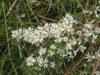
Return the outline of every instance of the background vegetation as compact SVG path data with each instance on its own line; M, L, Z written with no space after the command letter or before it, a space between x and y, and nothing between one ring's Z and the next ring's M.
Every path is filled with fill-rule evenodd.
M23 62L27 56L29 56L34 48L34 47L30 45L30 44L23 41L20 42L21 48L21 54L20 56L20 51L18 47L18 43L13 40L11 36L11 31L15 29L24 28L26 28L30 26L34 28L38 26L42 26L47 22L56 22L63 16L68 12L69 13L73 14L76 19L80 21L79 25L80 24L85 22L85 21L93 19L95 21L94 24L98 24L99 19L97 19L90 15L84 15L82 14L83 10L88 10L86 9L93 10L94 10L95 6L98 5L98 1L100 0L38 0L31 2L33 0L0 0L0 75L27 75L29 74L25 74L23 67L22 68ZM98 38L97 46L100 42L100 41ZM21 56L22 54L22 58Z

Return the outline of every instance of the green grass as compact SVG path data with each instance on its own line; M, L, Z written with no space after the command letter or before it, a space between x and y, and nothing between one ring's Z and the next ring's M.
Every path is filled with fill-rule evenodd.
M25 74L24 70L22 66L23 66L23 62L27 56L31 54L32 50L34 49L31 45L26 43L27 42L21 41L18 43L12 39L11 35L11 31L20 28L26 28L30 26L34 28L38 26L43 26L44 23L49 22L56 22L61 19L60 18L66 14L66 12L71 13L73 14L75 18L81 21L82 21L83 15L79 12L82 12L83 9L87 9L92 7L96 5L98 0L89 0L89 3L85 6L88 0L37 0L37 2L36 3L32 3L26 2L29 0L1 0L0 3L0 75L27 75L29 74ZM18 45L19 43L21 46L21 48L19 50ZM20 55L20 50L21 52L22 58ZM78 16L79 14L80 16L80 17ZM11 11L10 9L11 7Z

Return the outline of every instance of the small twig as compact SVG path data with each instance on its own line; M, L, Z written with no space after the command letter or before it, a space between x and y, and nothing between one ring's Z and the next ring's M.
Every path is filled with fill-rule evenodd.
M98 58L97 62L96 60L93 66L91 75L94 75L95 72L100 65L100 58Z
M31 13L40 25L41 25L41 24L38 19L35 15L28 1L29 0L25 0L27 1L28 8L30 9Z
M72 72L74 69L78 69L76 67L80 65L85 58L86 54L82 54L80 57L80 59L74 63L76 65L72 65L72 70L71 68ZM86 51L88 52L89 51L89 47ZM82 57L82 58L81 59L81 57Z
M76 1L78 2L80 7L81 7L82 11L84 11L84 9L79 0ZM83 13L86 20L88 23L88 20L85 13Z
M63 58L63 61L65 70L65 74L63 75L70 75L71 74L68 69L64 60Z
M20 58L22 58L22 54L21 49L19 44L18 46Z
M6 15L7 16L8 16L14 7L17 1L18 0L15 0L10 7Z
M86 9L89 3L89 0L87 0L85 8Z
M51 19L41 15L38 16L41 18L43 18L50 21L55 21L56 22L58 20Z

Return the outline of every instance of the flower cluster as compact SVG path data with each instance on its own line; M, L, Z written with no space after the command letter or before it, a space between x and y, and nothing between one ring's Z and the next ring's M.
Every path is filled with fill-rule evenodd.
M73 24L77 22L75 19L74 21L74 19L70 14L66 14L66 16L58 23L47 23L42 27L38 27L35 29L34 29L30 27L27 29L25 28L13 31L12 32L12 38L16 38L18 41L23 38L24 41L25 39L25 41L30 43L33 44L37 44L38 46L38 44L43 42L45 38L46 39L47 37L51 38L55 38L56 43L57 42L60 42L65 39L67 39L67 37L65 38L60 38L65 35L64 34L70 35L71 34L72 35L74 31L73 26Z
M94 43L98 36L99 33L100 35L100 28L96 27L98 28L93 29L92 23L90 22L82 25L81 29L79 30L77 30L75 26L76 26L78 21L74 19L71 15L67 13L58 23L48 23L44 24L44 26L42 27L38 26L38 27L34 29L30 27L26 29L26 28L19 29L17 30L13 30L12 33L12 38L17 40L18 41L22 39L23 40L27 42L32 44L33 45L37 45L38 48L39 46L39 48L33 56L28 56L30 57L26 58L26 62L27 66L34 66L35 69L40 68L48 68L48 67L52 68L56 67L56 66L58 62L58 60L60 64L65 57L68 61L69 61L73 60L78 54L78 52L80 52L82 53L86 51L87 47L86 48L86 44L88 41L92 41L92 43ZM98 56L100 57L99 53L97 57L95 54L95 56L88 53L86 56L86 58L89 62L90 61L93 59L97 58ZM48 43L44 43L44 41L48 42L49 46L50 47L46 47L46 45L45 46L44 48L41 44L46 44ZM53 40L53 42L49 44L49 43L51 39L52 42ZM50 39L49 41L47 41L45 40ZM91 36L92 40L90 40L90 38Z
M38 53L37 54L38 56L31 55L31 56L26 59L26 63L28 63L25 65L30 66L35 66L35 69L39 68L37 66L45 68L49 67L54 68L55 64L55 62L49 60L48 57L42 57L47 54L47 52L46 48L41 47Z
M92 42L95 42L96 38L97 40L98 35L96 34L100 34L100 28L98 27L97 26L94 30L94 25L92 24L84 24L84 28L82 28L82 31L85 37L85 40L88 41L88 40L92 35Z
M95 10L84 10L83 13L85 14L89 14L90 15L94 14L96 18L100 18L100 14L97 12L100 12L100 5L99 7L100 3L100 0L98 3L98 6L95 6Z

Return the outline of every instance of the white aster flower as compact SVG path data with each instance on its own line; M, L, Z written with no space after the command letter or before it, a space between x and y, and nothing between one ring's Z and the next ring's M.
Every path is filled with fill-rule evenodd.
M53 43L52 45L50 45L51 50L52 49L56 49L56 47Z
M67 41L69 41L69 44L73 45L77 44L77 40L73 37Z
M87 48L81 45L80 46L78 49L82 52L84 52L86 49Z
M39 51L39 54L40 56L46 53L46 48L42 48L42 46Z
M54 41L54 42L61 43L63 39L60 37L58 39L57 37Z
M100 71L95 71L95 75L100 75Z
M54 51L50 50L49 51L48 55L51 56L52 56L56 53Z
M12 38L17 40L18 42L22 37L22 36L20 32L18 31L20 30L14 30L16 31L11 31L12 35Z
M50 62L50 67L53 68L55 67L53 66L57 65L53 62Z
M100 34L100 28L98 27L97 27L94 32L98 34Z
M67 43L66 44L66 48L70 50L71 48L72 50L72 48L71 44Z
M31 56L27 58L26 61L26 65L29 66L31 66L37 61Z
M91 14L93 13L93 11L85 10L83 10L83 13L86 14L88 13Z
M36 57L37 62L40 67L44 66L43 65L43 58L41 57Z
M90 24L84 24L84 26L88 29L92 29L92 25Z
M91 30L83 29L84 33L84 34L86 37L90 37L93 33L93 31Z
M98 36L93 34L92 41L92 42L96 42L94 41L96 40Z
M46 58L43 63L44 63L44 68L48 67L48 62L49 62Z
M95 58L95 55L88 53L86 56L86 58L88 62L92 62Z
M19 33L16 29L15 31L11 31L12 35L12 38L17 38L19 34Z
M68 42L68 37L64 37L61 39L65 42Z

